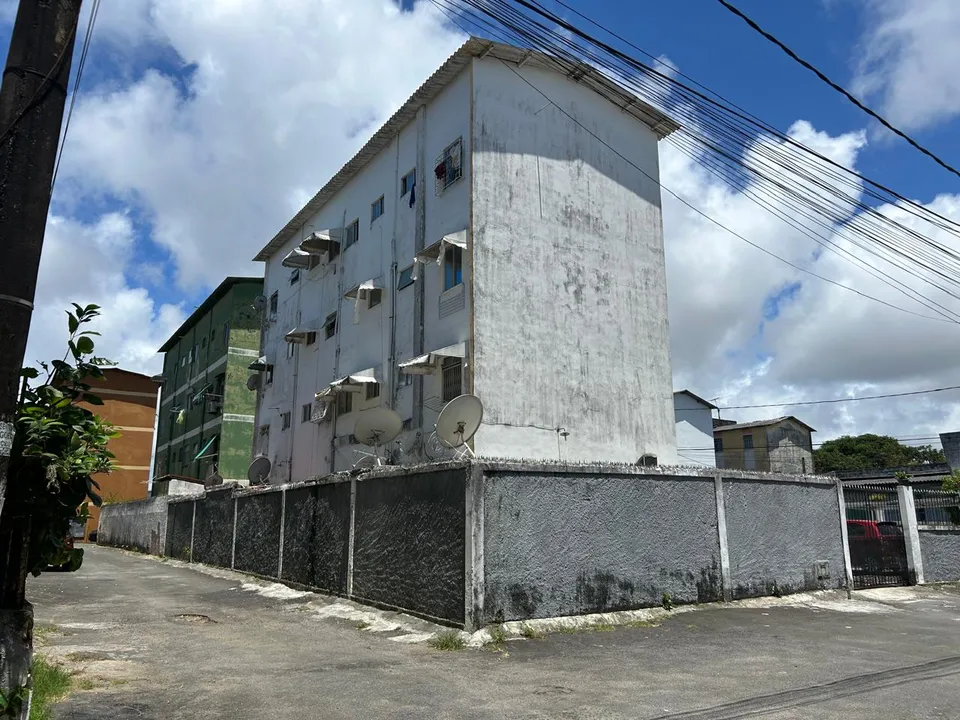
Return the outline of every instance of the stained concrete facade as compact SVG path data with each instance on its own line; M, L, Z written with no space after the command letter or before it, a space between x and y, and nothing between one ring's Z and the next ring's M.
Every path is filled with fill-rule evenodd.
M472 38L446 62L372 139L256 257L265 263L264 363L257 398L255 451L272 459L271 483L284 483L351 467L359 460L353 430L361 413L381 406L397 410L405 429L392 451L399 462L416 463L451 455L429 437L444 403L460 393L475 393L484 402L485 420L472 444L482 456L635 462L643 455L676 462L657 143L677 126L658 112L625 95L589 67L572 79L551 60L517 49ZM322 394L337 379L364 373L377 384L347 382L350 404ZM316 234L340 239L334 251L302 255ZM402 364L426 355L420 366L401 370Z
M137 501L127 501L105 505L98 519L98 543L112 546L136 550L156 555L166 554L168 510L167 497L157 497Z
M925 582L953 582L960 581L960 529L919 529L919 540L923 565L924 578Z
M714 431L716 467L752 471L797 474L811 474L815 473L812 444L812 434L815 430L793 416L786 416L766 420L715 426Z

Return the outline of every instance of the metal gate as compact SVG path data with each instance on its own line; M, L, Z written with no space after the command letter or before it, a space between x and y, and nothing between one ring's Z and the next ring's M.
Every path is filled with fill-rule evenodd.
M895 485L845 485L843 489L846 508L848 540L855 589L909 584L909 574L900 508Z

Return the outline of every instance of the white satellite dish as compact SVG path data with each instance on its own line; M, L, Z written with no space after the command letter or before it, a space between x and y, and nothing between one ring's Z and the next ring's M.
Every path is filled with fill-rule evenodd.
M442 444L449 448L460 449L459 456L468 453L472 456L473 452L466 443L473 437L480 427L483 416L483 405L479 398L473 395L461 395L448 403L441 412L436 424L436 435Z
M355 424L354 436L359 443L376 448L373 456L377 465L383 465L380 455L380 448L384 445L393 441L402 432L403 422L400 416L393 410L386 408L375 408L362 413ZM360 454L365 457L370 454L361 452Z
M258 312L262 312L266 307L268 301L265 295L259 295L254 298L252 305Z
M255 391L259 389L261 381L260 374L249 376L246 384L249 391Z
M248 469L247 477L252 485L261 485L266 483L270 473L272 464L268 457L262 456L257 456L251 463Z

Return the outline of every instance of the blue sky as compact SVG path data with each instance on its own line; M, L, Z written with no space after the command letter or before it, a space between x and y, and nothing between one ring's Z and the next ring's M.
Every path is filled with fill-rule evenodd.
M61 307L74 299L100 302L112 310L104 320L108 355L135 369L156 368L156 348L224 275L262 272L250 258L463 39L426 4L406 1L401 15L389 0L197 2L189 0L104 0L67 145L45 246L30 353L44 358L58 346ZM742 245L664 197L664 217L676 385L733 405L882 392L960 383L950 359L960 351L960 334L935 322L911 320L827 286ZM567 0L570 4L771 124L923 204L941 196L937 210L960 218L960 180L891 135L713 0L678 0L669 3ZM960 5L952 0L809 0L795 3L737 0L735 4L802 55L955 165L960 112L959 51ZM692 166L666 143L661 144L661 179L703 210L806 268L881 296L869 279L853 271ZM827 435L864 430L915 434L960 424L959 396L881 405L811 409L806 419ZM8 41L13 0L0 0L0 44Z

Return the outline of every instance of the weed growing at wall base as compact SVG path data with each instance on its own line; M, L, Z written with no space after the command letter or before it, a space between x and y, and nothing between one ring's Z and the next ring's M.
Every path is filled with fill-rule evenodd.
M453 630L447 630L436 634L428 641L429 645L435 649L447 651L456 651L465 648L465 641L460 632Z
M68 694L73 685L73 678L62 666L49 662L41 656L36 656L32 664L31 669L33 690L29 720L51 720L53 716L51 705Z

